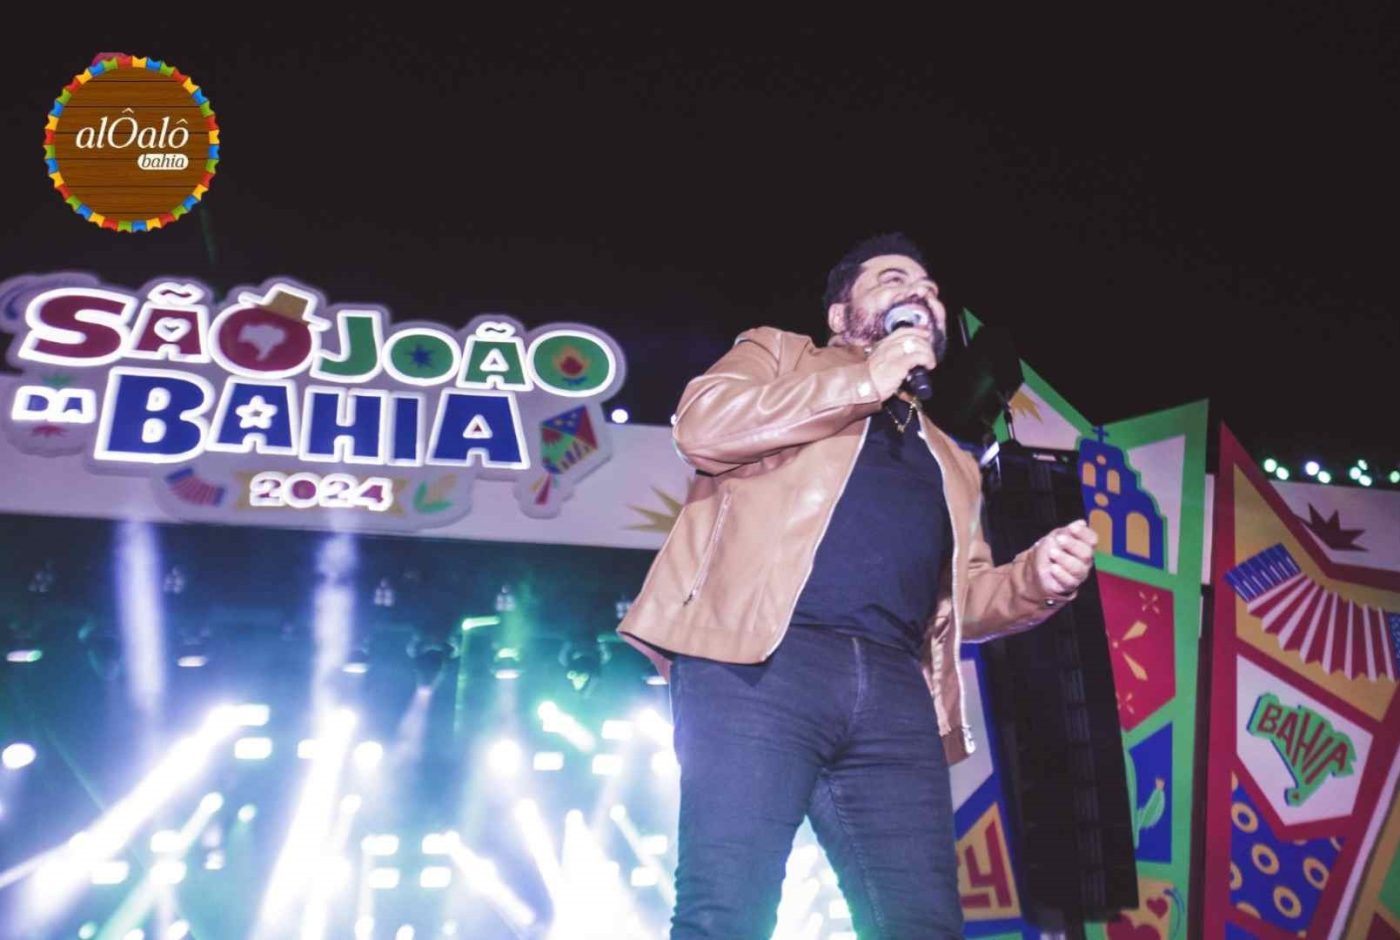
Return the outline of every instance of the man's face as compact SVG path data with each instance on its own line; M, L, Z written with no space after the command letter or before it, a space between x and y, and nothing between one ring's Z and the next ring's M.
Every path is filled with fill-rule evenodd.
M849 301L832 305L829 311L829 324L833 332L850 345L869 345L884 337L883 318L889 310L902 304L911 303L920 306L929 314L935 353L941 360L946 349L946 312L938 297L938 289L922 266L909 257L901 255L882 255L866 260L852 286Z

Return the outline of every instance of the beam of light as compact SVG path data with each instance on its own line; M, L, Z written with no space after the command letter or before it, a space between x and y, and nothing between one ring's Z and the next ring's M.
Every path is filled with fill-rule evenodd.
M557 899L564 890L563 877L558 857L554 849L552 840L536 803L528 798L515 802L512 814L532 858L551 897Z
M625 809L621 804L616 804L609 812L609 817L622 834L640 864L640 868L650 873L653 879L650 883L655 885L668 905L674 905L676 899L674 884L669 872L661 864L657 856L666 851L665 836L658 837L663 840L657 852L657 837L651 836L643 837L632 822ZM635 872L632 880L633 886L638 886Z
M154 528L150 523L126 521L120 524L114 560L122 654L126 667L129 697L139 713L149 722L160 715L165 689L164 633L160 555Z
M427 718L433 692L433 687L417 687L397 728L396 738L390 754L390 770L401 768L418 761L421 757L426 736Z
M168 803L202 774L213 753L239 728L232 706L221 706L212 710L194 733L178 741L140 782L91 826L70 839L66 845L50 853L28 881L17 920L21 935L43 935L43 925L69 902L88 879L95 866L119 853L160 808Z
M357 720L353 711L342 708L326 717L316 738L322 743L306 775L288 833L274 868L259 912L257 936L273 936L279 927L289 921L291 906L306 888L323 854L337 807L336 794Z
M536 913L502 881L493 862L478 855L455 839L450 850L451 858L462 874L467 887L486 902L517 937L523 937L525 929L531 927L537 920Z
M579 810L572 810L566 813L561 866L564 878L561 892L553 898L555 906L554 928L549 935L552 940L611 940L618 937L647 937L652 934L644 930L634 903L635 895L621 879L621 865L607 856Z
M788 860L773 940L815 940L823 919L820 914L812 910L821 886L820 880L812 874L822 856L820 848L814 842L797 846L791 853ZM816 927L811 926L815 917Z
M157 833L152 846L159 856L141 881L137 884L103 926L97 936L99 940L119 940L145 921L159 901L169 901L169 886L183 882L189 869L186 860L189 851L223 804L222 796L211 792L201 799L195 810L179 830L165 830Z
M302 918L300 940L323 940L327 935L332 903L338 894L349 886L354 873L353 865L345 853L355 818L362 806L362 799L356 794L348 794L340 800L336 820L317 867L319 872Z
M592 751L596 746L595 738L577 719L560 709L557 704L551 701L545 701L538 706L537 713L541 721L543 730L547 733L558 734L581 751Z
M357 544L352 534L340 533L324 540L317 553L318 582L314 593L313 634L316 649L312 683L312 715L324 715L333 712L335 707L335 679L347 663L353 642L354 588L353 578L358 560Z
M670 749L673 744L673 726L655 708L644 708L637 713L633 720L634 728L644 736L663 748Z

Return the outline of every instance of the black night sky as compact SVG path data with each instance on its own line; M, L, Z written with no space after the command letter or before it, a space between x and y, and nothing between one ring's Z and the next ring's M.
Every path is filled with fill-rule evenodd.
M133 288L158 273L196 276L220 290L286 273L322 288L332 301L385 302L397 318L462 323L480 311L508 311L527 323L582 319L622 340L632 376L620 399L639 421L665 423L686 378L707 366L742 328L767 323L814 334L824 329L819 297L826 268L858 237L897 228L920 240L949 302L1011 329L1022 355L1093 420L1110 421L1206 396L1257 457L1323 455L1337 469L1359 455L1396 466L1395 221L1399 190L1400 32L1392 3L1288 4L1192 17L1182 8L1117 7L1114 15L1066 19L1061 5L954 15L928 4L916 15L852 5L822 23L676 7L655 21L603 14L561 16L533 4L512 20L470 6L395 20L341 11L314 25L231 5L192 19L141 14L11 29L4 64L0 274L83 268ZM100 50L163 57L204 86L222 126L222 159L210 194L194 215L158 234L117 236L77 219L52 191L41 160L43 118L60 88Z

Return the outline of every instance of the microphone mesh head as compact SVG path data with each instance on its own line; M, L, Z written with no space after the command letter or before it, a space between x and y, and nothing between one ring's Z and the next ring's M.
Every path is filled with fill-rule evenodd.
M930 317L927 311L920 305L911 303L898 305L888 310L883 320L884 331L888 334L901 327L927 327L930 322Z

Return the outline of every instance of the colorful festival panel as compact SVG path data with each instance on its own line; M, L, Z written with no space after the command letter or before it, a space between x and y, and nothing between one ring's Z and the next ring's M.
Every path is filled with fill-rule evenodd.
M1391 573L1338 563L1309 525L1250 461L1228 430L1222 430L1214 525L1214 601L1208 777L1205 808L1202 935L1383 937L1394 928L1400 881L1393 871L1400 826L1396 821L1395 794L1400 767L1400 696L1396 696L1396 639L1390 627L1400 603Z

